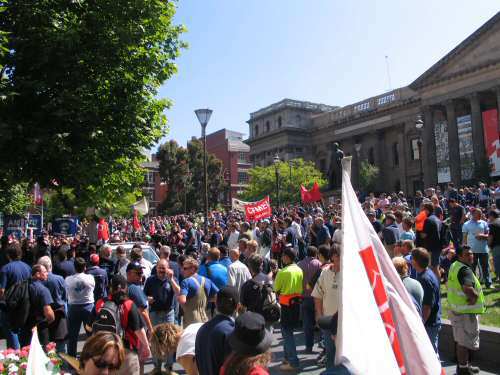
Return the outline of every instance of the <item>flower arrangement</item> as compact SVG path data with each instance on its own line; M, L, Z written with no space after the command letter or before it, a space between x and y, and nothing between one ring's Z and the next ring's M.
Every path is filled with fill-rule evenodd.
M10 349L11 348L0 351L0 375L25 375L27 369L30 346L26 346L18 350ZM46 345L46 354L50 361L47 367L47 371L53 374L65 374L69 375L70 374L61 370L63 362L61 358L57 354L55 348L55 343L50 343Z

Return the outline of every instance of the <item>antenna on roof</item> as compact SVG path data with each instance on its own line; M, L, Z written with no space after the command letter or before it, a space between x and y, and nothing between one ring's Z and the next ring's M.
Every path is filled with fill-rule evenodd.
M386 54L385 56L386 68L387 73L388 87L388 91L391 91L392 89L391 78L390 73L389 62L389 58Z

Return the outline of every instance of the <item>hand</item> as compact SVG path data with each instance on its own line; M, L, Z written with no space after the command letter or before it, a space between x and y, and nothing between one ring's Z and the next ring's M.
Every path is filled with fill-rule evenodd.
M153 297L149 296L147 297L148 301L149 306L150 305L154 303L155 301L155 299Z
M171 280L172 279L174 274L173 270L169 269L166 270L166 275L169 280Z

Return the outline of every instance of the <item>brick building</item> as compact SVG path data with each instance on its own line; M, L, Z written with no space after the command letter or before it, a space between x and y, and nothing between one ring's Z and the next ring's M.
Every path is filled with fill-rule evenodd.
M223 129L207 135L207 152L212 154L222 161L224 168L224 178L230 186L229 193L225 198L225 203L230 204L231 198L235 198L239 192L241 192L248 182L248 175L247 171L251 166L249 158L250 147L243 142L243 133L238 132L225 129Z
M485 164L491 163L490 176L500 176L500 11L471 35L409 85L342 107L335 107L286 99L250 114L249 125L249 139L245 142L251 146L250 159L253 165L269 165L276 154L283 160L299 157L314 161L319 169L325 173L329 171L332 159L333 143L338 142L345 154L353 156L353 184L358 185L360 162L365 160L379 167L380 175L377 184L377 190L382 191L402 190L410 194L424 186L453 182L458 185L476 180ZM417 130L416 123L423 119L423 129ZM417 146L422 139L422 156Z
M159 162L157 159L156 154L152 154L146 162L142 163L142 167L146 170L144 178L144 184L142 188L144 195L147 199L149 203L149 208L151 216L157 214L157 208L163 201L166 198L168 190L167 185L161 181L159 173Z

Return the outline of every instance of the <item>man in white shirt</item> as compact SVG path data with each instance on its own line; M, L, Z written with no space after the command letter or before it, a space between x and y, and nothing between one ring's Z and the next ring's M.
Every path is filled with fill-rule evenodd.
M236 222L232 224L231 223L230 232L227 243L229 250L233 249L238 247L238 241L240 233L238 229L239 229L239 224Z
M232 286L236 288L238 292L238 297L242 286L245 282L251 278L251 274L246 265L239 260L240 254L238 248L234 248L229 250L229 256L232 262L228 269L228 286Z
M68 300L68 354L76 358L78 336L82 323L85 324L89 321L94 304L94 294L95 280L93 276L85 273L86 267L86 261L82 258L78 256L75 260L75 274L67 277L65 280L65 284Z

